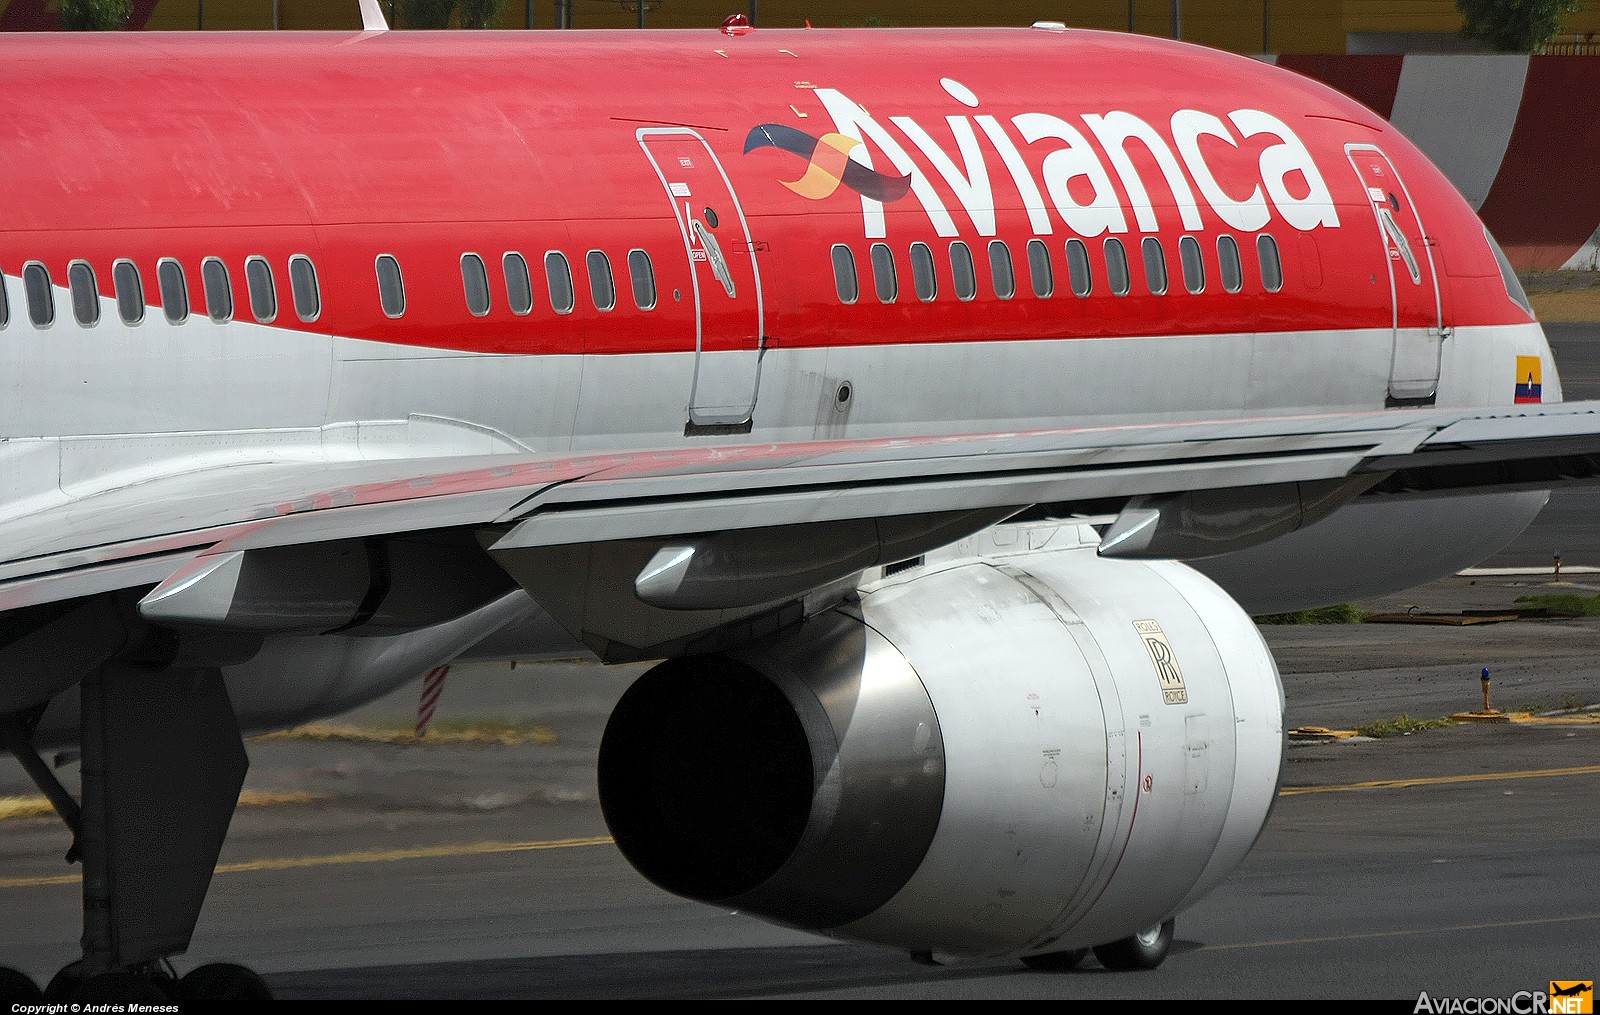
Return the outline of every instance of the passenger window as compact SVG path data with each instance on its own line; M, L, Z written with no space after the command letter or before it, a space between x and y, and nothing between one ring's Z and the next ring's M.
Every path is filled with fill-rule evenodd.
M1202 293L1206 286L1204 265L1200 245L1194 237L1184 236L1179 241L1181 266L1187 291L1192 294Z
M91 265L84 261L79 260L69 263L68 280L75 319L81 327L91 327L99 323L100 315L99 297L96 277Z
M892 250L885 243L873 243L870 249L870 254L877 296L882 303L894 303L898 295L898 283Z
M1054 287L1053 270L1049 251L1043 240L1031 239L1027 246L1031 280L1035 295L1040 298L1048 298L1052 296Z
M406 311L406 298L402 270L396 257L384 253L376 258L375 267L381 307L386 315L391 318L400 318Z
M606 311L613 309L616 303L616 294L614 278L608 256L601 250L590 250L586 256L586 265L588 273L592 299L597 310Z
M3 271L0 271L0 329L4 328L8 325L9 319L9 302L8 298L6 278Z
M1142 242L1141 247L1147 283L1150 293L1154 295L1166 294L1168 287L1168 278L1163 249L1158 238L1146 237Z
M1273 237L1263 233L1257 237L1257 249L1263 286L1270 292L1277 292L1282 288L1283 282L1282 267L1278 247Z
M641 310L649 310L655 307L657 300L657 293L652 263L647 252L641 249L634 249L629 252L628 263L633 294L637 307Z
M302 254L292 255L289 261L289 267L292 295L298 317L304 322L313 322L320 316L321 308L320 290L314 266L310 258Z
M1125 248L1119 239L1110 238L1105 241L1104 247L1107 265L1108 284L1112 293L1118 296L1124 296L1129 293L1131 282L1128 263Z
M113 278L119 315L124 324L132 326L141 323L144 315L145 302L141 276L135 264L127 259L115 261L113 268Z
M969 247L963 241L953 241L950 246L952 270L957 298L962 301L969 301L975 298L976 290L975 264Z
M1092 273L1086 246L1081 240L1071 239L1065 244L1069 271L1069 280L1074 294L1079 297L1087 297L1092 292Z
M471 314L481 317L487 315L490 310L490 292L486 268L481 257L473 253L468 253L461 256L461 267L466 303Z
M843 244L835 244L830 252L834 271L837 294L841 302L848 305L856 302L859 297L859 284L856 271L853 253L849 247Z
M1221 279L1225 292L1238 293L1242 287L1242 262L1237 242L1229 234L1219 236L1217 243Z
M263 256L253 255L246 258L245 267L247 288L252 314L257 322L268 323L276 319L278 308L275 279L269 262Z
M202 277L208 315L215 323L224 323L232 319L234 306L231 285L231 278L224 263L216 257L208 257L202 261Z
M30 262L24 266L23 274L24 286L30 319L35 327L42 328L48 327L53 323L55 310L54 306L53 287L47 267L38 262Z
M927 244L918 242L911 245L910 254L915 288L919 301L930 302L937 297L937 281L933 255Z
M564 255L556 250L546 254L545 261L547 281L552 308L558 313L565 314L572 312L575 306L575 294L573 280L569 263Z
M502 262L503 272L506 284L508 305L513 314L521 316L529 314L533 306L533 295L530 271L524 257L519 252L509 252L503 255Z
M164 314L169 323L180 324L187 320L189 313L189 300L185 275L182 264L169 258L158 261L158 280L162 301Z
M992 277L996 295L1002 299L1011 299L1015 292L1015 281L1013 263L1009 248L1003 241L995 240L989 243L988 250Z

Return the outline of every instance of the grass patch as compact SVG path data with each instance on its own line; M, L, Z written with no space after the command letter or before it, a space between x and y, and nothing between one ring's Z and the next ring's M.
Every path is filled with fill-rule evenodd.
M1274 625L1316 624L1321 625L1362 623L1370 613L1353 604L1346 603L1324 607L1278 614L1262 615L1253 619L1259 624Z
M1600 594L1586 596L1575 593L1544 593L1517 597L1516 603L1547 610L1553 614L1576 617L1600 616Z
M1357 728L1356 732L1360 735L1373 738L1380 738L1448 727L1456 724L1454 720L1443 718L1423 720L1413 718L1407 715L1401 715L1389 720L1381 720Z

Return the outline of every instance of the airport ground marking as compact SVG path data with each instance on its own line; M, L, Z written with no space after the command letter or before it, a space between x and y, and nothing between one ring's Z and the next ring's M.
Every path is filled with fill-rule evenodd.
M239 807L254 807L313 804L326 802L334 799L333 794L303 791L243 790L238 799ZM44 795L27 795L23 796L0 796L0 821L11 819L49 817L55 814L54 808Z
M1548 917L1454 925L1441 927L1425 927L1361 933L1226 944L1208 944L1200 946L1199 951L1235 950L1344 942L1420 935L1572 923L1590 921L1600 921L1600 912L1555 917Z
M269 858L218 864L216 874L239 873L372 863L386 863L420 859L433 859L606 845L613 843L611 836L591 836L552 840L515 842L489 841L379 850L360 850L343 853L312 856ZM32 887L80 883L81 877L77 872L65 875L0 878L0 889Z
M1599 774L1600 765L1590 765L1564 768L1428 777L1370 781L1357 783L1332 785L1286 787L1279 791L1281 796L1366 790L1407 788L1421 786Z

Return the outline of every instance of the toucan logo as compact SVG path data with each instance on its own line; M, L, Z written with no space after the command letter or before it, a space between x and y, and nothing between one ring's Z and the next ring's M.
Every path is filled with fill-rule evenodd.
M745 142L744 154L763 148L778 148L808 160L806 172L794 181L779 181L799 195L814 200L822 200L832 195L842 185L868 198L881 202L897 201L908 193L912 183L910 175L896 177L888 176L850 159L850 152L863 142L839 133L828 133L819 138L785 125L777 124L761 124L752 129Z

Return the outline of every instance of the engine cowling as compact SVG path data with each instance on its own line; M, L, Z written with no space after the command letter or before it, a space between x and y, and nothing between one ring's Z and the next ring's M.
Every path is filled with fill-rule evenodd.
M1282 692L1273 658L1249 618L1212 582L1180 563L1101 560L1086 552L1067 551L950 563L928 573L909 572L865 589L858 602L817 616L796 629L725 654L669 660L646 673L621 699L601 743L599 778L603 810L620 849L640 872L665 890L829 935L954 956L997 956L1046 952L1104 943L1153 925L1204 895L1240 862L1261 831L1276 794L1283 753Z

